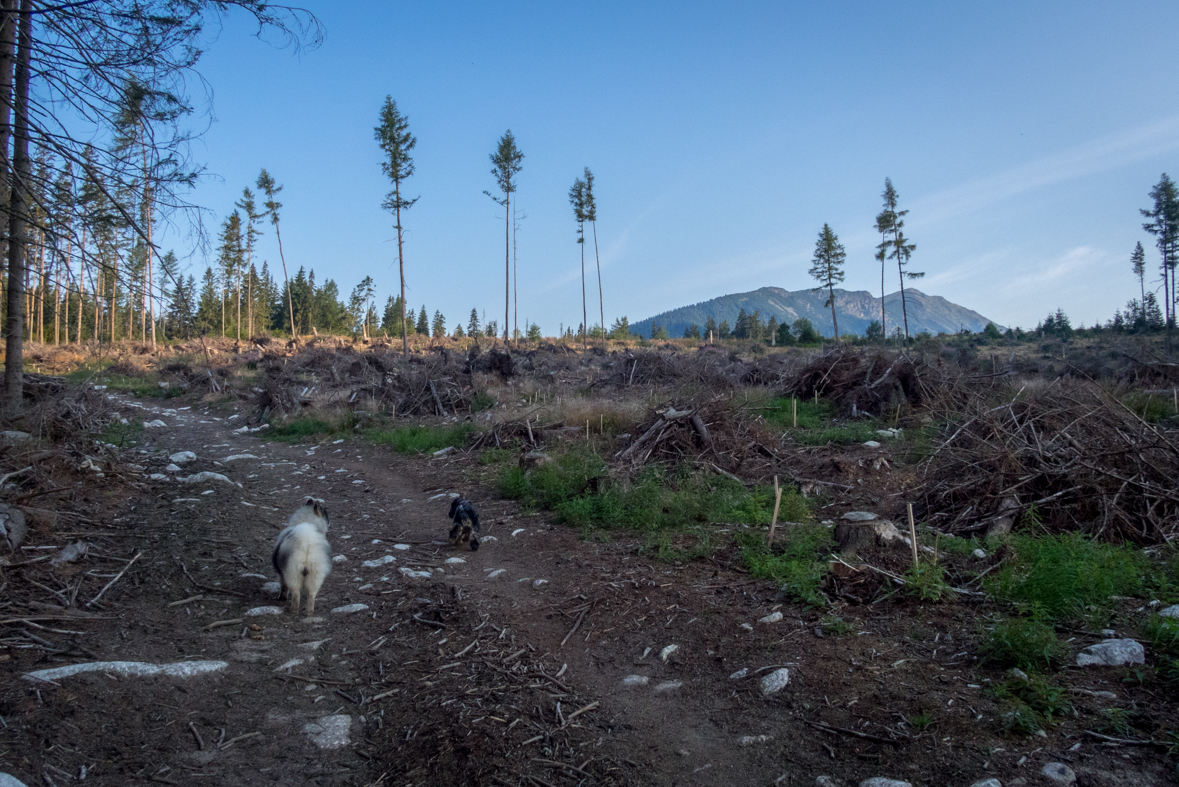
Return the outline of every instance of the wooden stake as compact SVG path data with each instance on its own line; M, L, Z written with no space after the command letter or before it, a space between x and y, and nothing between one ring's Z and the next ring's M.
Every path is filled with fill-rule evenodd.
M907 509L911 541L913 561L914 568L918 565L918 549L912 503L907 503Z
M793 427L797 429L797 398L792 396L792 409Z
M587 443L590 439L590 422L588 418L587 420L587 425L586 429L587 433Z
M779 485L778 477L774 475L775 500L775 504L773 512L771 525L768 536L767 542L767 546L772 546L776 527L776 522L779 514L781 497L782 490Z

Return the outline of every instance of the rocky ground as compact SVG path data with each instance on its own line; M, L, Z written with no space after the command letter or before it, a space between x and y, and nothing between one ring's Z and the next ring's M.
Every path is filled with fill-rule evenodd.
M923 606L911 601L805 610L724 561L672 564L655 561L629 538L595 543L496 498L477 483L477 465L462 453L435 460L401 457L357 439L288 445L242 429L239 415L197 403L175 408L119 398L124 417L152 423L122 455L121 471L93 478L93 513L66 526L37 529L3 573L8 592L39 592L36 615L7 602L0 712L0 768L29 785L221 784L414 785L422 784L853 785L877 776L922 785L971 785L991 777L1008 786L1066 783L1071 773L1081 785L1174 785L1175 761L1154 746L1116 744L1091 735L1093 717L1109 707L1166 717L1174 702L1121 668L1075 668L1059 676L1077 713L1043 737L1003 737L990 687L1004 674L977 666L976 645L989 610L985 603ZM308 495L324 499L330 511L334 566L311 617L289 614L269 593L271 543L288 516ZM477 553L445 543L449 499L460 492L477 502L484 522L483 546ZM29 677L34 671L99 661L188 666L153 676L111 663L84 674ZM85 557L53 566L45 557L80 539L89 547ZM1071 645L1077 650L1100 639L1079 631Z

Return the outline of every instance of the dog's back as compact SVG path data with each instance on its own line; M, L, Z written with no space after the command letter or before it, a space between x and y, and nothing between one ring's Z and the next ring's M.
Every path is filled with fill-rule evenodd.
M469 540L470 547L473 551L479 549L479 541L480 525L477 509L471 501L460 497L453 499L449 513L453 523L449 536L451 544L458 544Z
M315 599L324 581L331 570L330 546L325 535L329 526L327 510L321 501L310 498L293 514L288 521L288 526L278 535L272 555L272 564L279 575L281 588L289 597L291 613L297 613L303 596L307 597L307 615L313 614Z

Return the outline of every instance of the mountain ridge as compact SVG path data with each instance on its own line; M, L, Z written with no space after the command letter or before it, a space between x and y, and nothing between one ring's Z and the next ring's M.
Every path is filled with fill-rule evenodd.
M830 307L825 306L828 295L827 291L802 290L792 292L779 287L763 287L749 292L731 294L666 311L630 324L631 332L650 337L653 324L666 328L671 337L680 337L688 326L695 323L702 330L709 315L719 324L724 320L734 327L740 308L749 314L759 310L763 323L773 316L781 323L793 324L796 319L808 318L816 330L825 337L834 336ZM955 333L963 329L979 333L992 321L975 311L954 303L941 296L932 296L908 287L905 294L910 336L925 330L931 333ZM835 288L834 293L840 332L862 335L873 320L880 321L881 299L866 291L851 291ZM900 291L884 296L886 327L889 334L904 326Z

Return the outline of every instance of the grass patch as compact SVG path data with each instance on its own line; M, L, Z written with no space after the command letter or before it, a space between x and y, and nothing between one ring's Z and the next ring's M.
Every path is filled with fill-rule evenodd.
M494 465L503 464L510 461L516 456L516 452L510 449L498 448L486 448L480 454L479 459L480 465Z
M910 725L920 731L924 731L934 724L935 719L932 713L928 712L924 712L911 717L907 717L906 720Z
M823 619L820 623L820 628L827 636L843 636L849 634L853 629L852 625L838 616L832 615Z
M372 429L365 432L365 437L376 444L388 446L398 453L410 454L415 453L431 453L450 446L462 446L474 428L474 424L462 423L448 426L435 426L427 425L398 427L391 429Z
M832 531L821 525L792 525L783 529L781 540L775 542L773 551L767 546L765 538L759 533L739 533L736 540L741 547L743 559L752 577L773 580L781 585L782 590L794 598L810 606L824 606L827 601L820 588L828 565L822 558L833 545Z
M98 441L121 447L135 444L135 439L143 433L144 429L142 421L136 420L131 420L124 424L117 419L108 423L97 437Z
M338 430L338 425L322 419L310 417L300 417L279 425L272 425L265 435L272 439L288 443L297 443L309 437L324 434L330 435Z
M1141 391L1131 391L1120 398L1124 405L1144 420L1150 423L1159 423L1177 416L1172 397L1167 395L1162 396L1151 394Z
M793 427L794 421L790 398L771 398L761 412L767 423L778 428L790 429L795 442L801 445L852 444L880 438L875 432L882 426L874 419L869 419L840 424L835 421L835 408L827 401L798 400L797 409L797 429Z
M660 531L649 536L647 544L643 551L667 562L687 562L708 557L714 553L717 546L714 533L705 527L693 527L682 533L673 534L668 531Z
M1003 668L1014 667L1029 671L1046 670L1061 662L1066 652L1064 644L1059 641L1052 626L1040 620L1020 618L1001 620L988 634L980 650L983 663L991 663Z
M1013 603L1022 610L1053 619L1083 617L1096 624L1107 617L1111 596L1143 596L1155 581L1157 570L1143 553L1132 548L1100 543L1079 535L1067 534L1037 538L1018 536L1012 541L1016 555L987 584L989 591L1000 599Z

